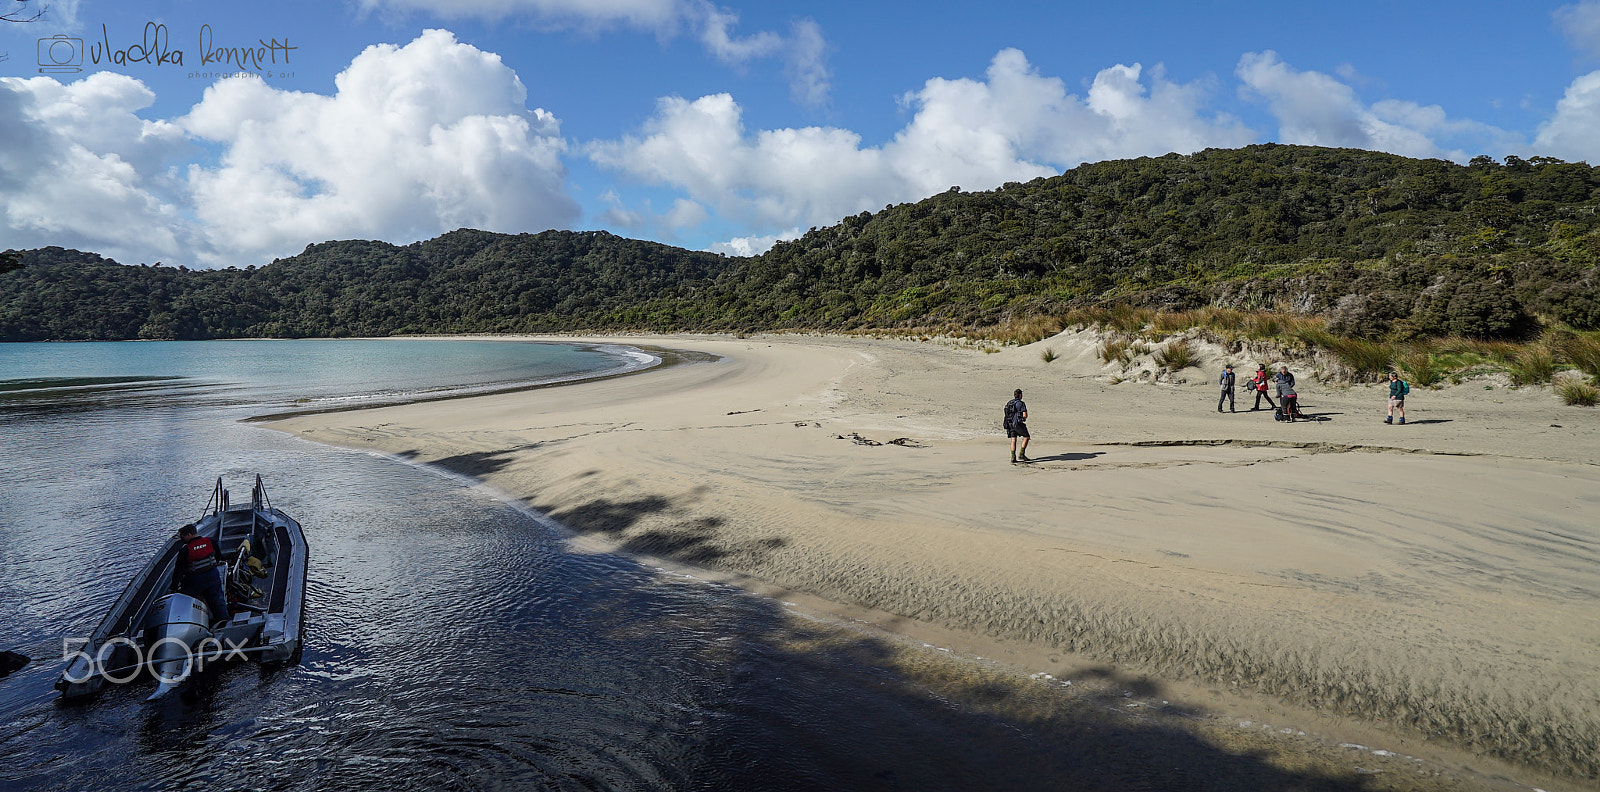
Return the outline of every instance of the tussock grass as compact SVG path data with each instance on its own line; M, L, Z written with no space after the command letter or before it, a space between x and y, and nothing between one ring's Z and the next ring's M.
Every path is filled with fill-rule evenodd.
M1118 306L1112 309L1110 323L1112 328L1128 334L1138 333L1146 327L1154 316L1155 312L1145 309L1137 309L1126 306Z
M1557 369L1554 355L1549 348L1541 345L1531 345L1515 352L1505 366L1514 385L1533 385L1549 383Z
M1580 406L1593 407L1600 399L1600 388L1576 378L1568 377L1561 380L1555 385L1555 391L1565 404L1572 406Z
M1198 361L1198 353L1187 339L1179 338L1169 342L1154 355L1155 362L1162 367L1174 372L1190 366L1196 365Z
M1329 335L1322 345L1359 376L1372 377L1382 374L1390 368L1396 357L1396 351L1393 345L1383 342L1346 338Z
M1424 338L1405 343L1340 336L1328 330L1326 321L1317 317L1212 307L1183 311L1162 311L1118 305L1074 308L1057 317L1010 321L981 332L969 331L967 335L1010 343L1031 343L1068 328L1094 328L1113 337L1100 345L1099 356L1102 362L1128 364L1136 357L1156 353L1158 366L1174 371L1197 363L1197 350L1190 346L1188 354L1157 345L1161 340L1184 334L1228 346L1239 354L1241 342L1263 343L1245 353L1254 356L1286 354L1290 357L1310 356L1321 350L1333 356L1359 380L1379 377L1396 368L1414 385L1429 387L1445 382L1460 384L1469 377L1504 371L1516 385L1548 384L1565 366L1579 369L1600 385L1600 333L1553 329L1534 342L1496 341L1458 337Z
M984 340L992 340L1010 344L1027 345L1060 333L1069 324L1061 317L1031 317L1010 319L1000 324L979 332L969 334Z
M1600 379L1600 335L1574 335L1563 342L1560 346L1562 357L1572 365L1591 377Z
M1057 356L1052 349L1047 347L1041 354L1041 358L1045 363L1049 363L1057 359Z
M1113 338L1102 343L1098 352L1100 359L1105 363L1117 362L1125 365L1130 361L1131 355L1128 341L1120 338Z
M1415 386L1430 386L1440 383L1445 377L1448 368L1440 364L1425 347L1414 347L1399 355L1396 361L1397 367L1408 382Z

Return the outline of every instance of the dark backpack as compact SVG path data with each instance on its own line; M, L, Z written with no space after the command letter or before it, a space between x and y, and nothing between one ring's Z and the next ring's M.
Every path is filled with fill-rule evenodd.
M1409 384L1403 380L1400 381L1401 385L1400 394L1403 397L1409 394L1410 389Z
M1014 399L1005 403L1002 427L1007 431L1011 431L1016 417L1016 400Z

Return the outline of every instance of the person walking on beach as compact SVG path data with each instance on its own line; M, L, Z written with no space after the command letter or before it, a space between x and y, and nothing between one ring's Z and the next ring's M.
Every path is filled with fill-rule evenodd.
M1014 398L1005 405L1003 425L1010 439L1012 462L1031 462L1025 453L1030 437L1025 421L1028 416L1027 407L1022 398L1023 392L1018 388L1014 393Z
M1225 364L1225 368L1219 379L1221 390L1217 410L1221 414L1223 401L1227 401L1230 413L1235 412L1234 394L1235 382L1235 375L1232 364Z
M1268 393L1269 376L1264 365L1260 364L1252 379L1248 384L1255 392L1255 401L1251 411L1259 410L1262 399L1266 400L1269 407L1276 409L1276 405Z
M1396 423L1396 413L1398 413L1398 424L1402 425L1406 423L1404 407L1404 400L1409 391L1409 384L1400 378L1397 372L1389 372L1389 381L1388 415L1383 422L1389 424Z

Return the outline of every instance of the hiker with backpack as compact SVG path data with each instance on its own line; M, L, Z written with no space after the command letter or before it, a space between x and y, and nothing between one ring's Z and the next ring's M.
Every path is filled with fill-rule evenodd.
M1275 411L1278 420L1293 422L1298 418L1304 417L1298 407L1298 396L1293 383L1293 376L1278 378L1276 386L1280 401L1280 408ZM1286 368L1283 374L1287 374Z
M1383 422L1389 424L1396 423L1395 418L1398 411L1398 424L1402 425L1406 423L1404 407L1404 400L1410 389L1408 383L1400 379L1397 372L1389 372L1389 381L1388 415Z
M1224 371L1219 378L1219 383L1221 390L1217 407L1217 412L1221 413L1223 401L1227 401L1230 413L1235 412L1234 394L1235 376L1232 363L1225 365Z
M1030 437L1026 424L1027 408L1022 398L1022 391L1018 388L1014 393L1014 398L1005 404L1003 425L1011 444L1011 462L1031 462L1025 453ZM1020 449L1018 442L1020 437Z
M1269 376L1264 365L1260 364L1252 379L1246 384L1255 391L1256 397L1252 411L1260 410L1262 398L1266 400L1269 407L1276 409L1277 407L1268 393Z
M1298 418L1304 417L1298 407L1298 397L1295 387L1295 377L1284 364L1273 378L1280 401L1280 408L1276 411L1280 419L1291 422Z

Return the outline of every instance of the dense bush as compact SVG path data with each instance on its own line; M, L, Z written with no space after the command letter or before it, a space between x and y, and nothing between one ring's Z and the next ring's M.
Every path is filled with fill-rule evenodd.
M1600 278L1591 270L1588 276L1576 282L1552 284L1540 294L1540 301L1552 318L1578 329L1600 329Z
M326 336L601 329L695 330L921 328L968 331L1056 316L1073 307L1107 302L1174 310L1207 306L1333 316L1341 329L1374 339L1457 332L1485 338L1518 337L1531 329L1530 309L1581 327L1594 324L1593 267L1600 258L1600 169L1545 159L1470 166L1355 150L1271 145L1087 164L1060 175L979 193L945 192L921 201L848 217L751 258L730 258L586 231L507 235L463 230L411 245L350 241L324 243L263 267L197 272L165 267L120 267L91 255L51 248L27 252L23 270L0 274L0 339Z
M1396 321L1409 315L1412 311L1412 302L1401 293L1385 290L1386 291L1348 294L1339 299L1329 317L1328 331L1355 338L1377 338L1389 335Z

